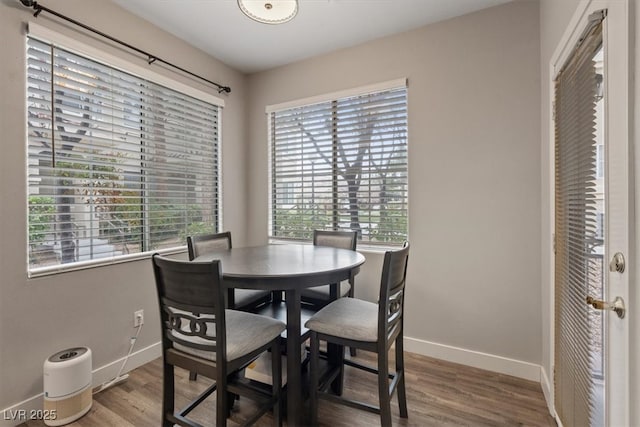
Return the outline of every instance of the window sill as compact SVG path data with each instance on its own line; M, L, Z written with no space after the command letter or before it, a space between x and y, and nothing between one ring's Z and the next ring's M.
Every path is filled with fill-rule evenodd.
M158 253L164 255L169 255L187 252L186 245L180 247L170 248L159 250L121 256L114 258L109 258L63 264L32 269L28 271L27 275L29 279L44 277L52 275L107 266L112 265L148 259L150 259L153 254Z
M370 245L363 243L358 242L357 250L358 252L367 253L383 254L387 251L399 249L403 246L400 244L394 246L388 245ZM268 243L271 244L276 244L280 245L285 244L305 244L310 245L313 243L309 241L295 240L288 240L272 238L269 238Z

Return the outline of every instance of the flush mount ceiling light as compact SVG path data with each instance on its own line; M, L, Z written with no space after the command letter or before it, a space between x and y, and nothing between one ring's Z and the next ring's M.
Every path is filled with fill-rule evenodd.
M298 11L298 0L238 0L239 7L244 14L250 18L256 21L267 24L280 24L288 22L295 17Z

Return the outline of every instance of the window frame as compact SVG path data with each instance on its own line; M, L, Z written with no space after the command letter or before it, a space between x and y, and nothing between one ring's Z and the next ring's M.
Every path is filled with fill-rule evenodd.
M116 56L72 38L66 36L34 22L29 22L27 26L28 31L25 37L25 43L27 47L29 38L32 38L89 60L104 64L106 67L117 70L177 92L181 95L191 97L216 107L217 134L215 142L216 146L211 155L218 159L215 172L216 180L216 187L213 194L216 199L214 205L217 209L217 223L212 225L218 230L223 228L222 164L221 160L222 148L222 114L225 103L223 99L142 66L123 58ZM29 236L29 210L30 186L28 182L30 163L27 151L25 170L26 194L27 228L25 232L28 257L26 261L27 277L32 278L66 272L117 264L136 260L149 258L155 252L166 254L185 252L185 244L159 249L94 259L38 267L32 265L29 258L31 242ZM143 230L139 232L142 239L147 240L146 235L148 231ZM25 146L28 151L29 137L25 131ZM29 108L29 102L25 98L25 117ZM147 189L140 192L145 198L150 197ZM25 76L28 71L27 56L25 56ZM25 96L28 96L28 86L25 84Z
M358 87L300 99L267 106L265 110L267 124L268 150L268 215L267 222L269 243L308 243L308 239L300 238L288 238L280 236L275 236L273 231L274 223L273 219L275 206L274 193L274 127L273 118L275 113L302 107L310 107L316 104L341 101L350 98L375 94L398 89L404 89L406 118L405 139L406 143L404 149L406 154L405 175L404 187L405 191L404 203L406 207L405 213L406 229L406 239L409 239L409 208L410 204L409 195L409 142L408 138L409 128L409 99L407 77ZM358 246L375 252L399 247L403 242L376 242L368 240L362 240L362 236L359 236ZM334 201L343 193L338 192L332 194ZM336 175L335 168L332 175Z

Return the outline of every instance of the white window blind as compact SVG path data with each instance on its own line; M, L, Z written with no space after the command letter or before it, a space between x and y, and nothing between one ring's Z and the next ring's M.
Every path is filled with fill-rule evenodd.
M555 407L564 426L600 425L605 422L598 418L596 407L603 407L597 403L605 395L599 390L603 364L601 312L591 309L585 302L587 294L601 298L604 275L602 234L599 228L597 190L598 179L597 150L597 68L595 58L602 45L602 24L593 27L580 46L572 55L556 79L555 88L555 154L556 176L555 224L556 236L555 285Z
M271 151L270 238L302 240L311 238L314 229L358 230L360 240L370 244L392 245L404 242L407 238L407 90L403 86L270 111L269 119Z
M29 36L27 40L28 188L28 229L29 273L33 275L125 259L133 254L184 246L186 235L206 231L217 231L219 226L218 151L218 122L220 111L218 106Z

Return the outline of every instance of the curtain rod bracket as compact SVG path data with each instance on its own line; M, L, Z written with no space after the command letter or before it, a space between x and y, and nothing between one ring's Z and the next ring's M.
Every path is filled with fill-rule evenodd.
M37 18L39 14L43 11L47 12L57 17L98 35L111 41L119 44L127 48L147 57L147 61L149 65L157 61L196 78L218 87L218 93L230 93L232 89L228 86L225 86L208 79L162 59L145 51L113 37L103 32L50 9L43 6L39 5L37 1L31 0L19 0L22 5L29 8L33 8L35 12L34 12L33 16Z

